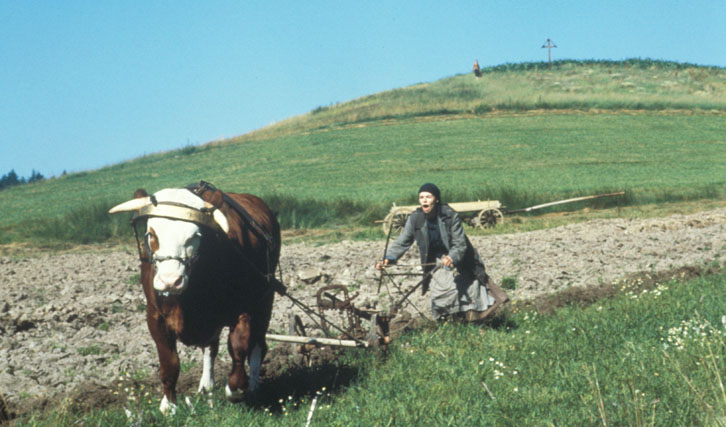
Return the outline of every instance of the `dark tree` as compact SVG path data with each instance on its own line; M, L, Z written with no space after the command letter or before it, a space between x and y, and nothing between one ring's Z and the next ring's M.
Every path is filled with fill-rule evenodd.
M0 178L0 189L8 188L12 186L17 185L21 183L21 182L14 169L9 172Z
M1 177L0 178L0 190L1 190L22 184L40 182L46 178L38 171L32 170L31 176L27 179L20 177L17 174L14 169L9 172Z
M36 171L33 168L30 178L28 179L28 183L32 183L41 181L45 178L44 177L41 173Z

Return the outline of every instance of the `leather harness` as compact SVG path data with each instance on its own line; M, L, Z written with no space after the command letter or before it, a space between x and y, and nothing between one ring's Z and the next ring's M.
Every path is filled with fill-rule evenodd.
M137 243L140 261L154 264L171 258L157 258L150 256L151 252L148 247L147 239L144 238L147 256L143 256L141 240L136 225L140 219L151 217L159 217L176 220L191 222L214 229L217 227L210 210L205 208L197 209L181 204L170 202L159 202L151 195L151 204L141 208L132 218L131 222ZM271 260L271 253L275 244L273 236L269 233L237 202L225 193L220 191L224 202L230 206L244 221L252 232L264 241L268 267ZM282 295L286 295L286 288L275 276L274 271L263 272L243 254L242 249L237 242L234 246L241 258L245 260L256 273L263 277L273 290ZM218 191L214 185L205 181L201 181L197 184L190 185L185 188L200 198L207 191ZM194 260L178 259L188 267L192 264Z

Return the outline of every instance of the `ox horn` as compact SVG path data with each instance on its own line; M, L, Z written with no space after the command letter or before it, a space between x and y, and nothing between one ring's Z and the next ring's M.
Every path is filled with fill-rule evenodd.
M122 212L136 211L140 209L144 206L151 203L151 197L143 197L141 198L136 198L120 204L114 207L109 210L109 214L112 214Z
M229 233L229 225L226 217L222 211L216 208L210 203L205 201L205 207L213 212L212 214L215 221L225 233Z

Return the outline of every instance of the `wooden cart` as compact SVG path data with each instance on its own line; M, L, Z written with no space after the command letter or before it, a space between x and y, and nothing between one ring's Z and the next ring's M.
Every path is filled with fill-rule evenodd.
M450 207L459 213L469 213L474 212L474 216L463 218L467 223L472 226L484 229L493 227L499 222L503 221L502 204L496 200L488 200L486 201L448 203ZM399 206L393 205L383 221L383 230L385 234L388 234L390 228L393 227L392 233L400 233L405 225L408 215L417 209L419 205Z
M618 192L586 196L571 198L542 204L521 209L511 210L505 210L502 204L496 200L469 202L449 203L448 205L457 212L463 214L474 212L474 216L462 215L464 221L473 227L482 228L492 228L498 223L502 222L504 213L510 214L515 213L523 213L563 204L588 200L605 197L624 196L625 191ZM400 233L405 225L408 215L418 208L418 205L402 206L396 206L394 203L389 212L382 222L384 234L388 234L391 227L393 227L392 233Z

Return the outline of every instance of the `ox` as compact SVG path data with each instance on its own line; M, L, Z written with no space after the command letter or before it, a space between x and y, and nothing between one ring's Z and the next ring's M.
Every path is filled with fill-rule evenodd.
M282 285L273 278L280 254L280 229L276 218L261 199L249 194L223 193L209 184L202 182L198 186L179 189L164 189L150 196L143 190L137 190L133 199L112 208L109 213L136 212L132 220L137 237L141 262L141 280L147 303L146 315L148 327L157 348L163 393L160 409L164 414L176 411L176 385L180 370L180 363L176 347L178 340L187 345L202 347L203 369L198 391L211 393L214 386L214 362L218 352L221 329L229 327L228 350L232 360L232 368L225 391L228 399L239 402L247 391L254 393L259 383L260 367L267 350L265 336L270 320L275 289ZM137 226L143 230L143 240L138 237ZM246 359L250 367L250 377L245 371Z

